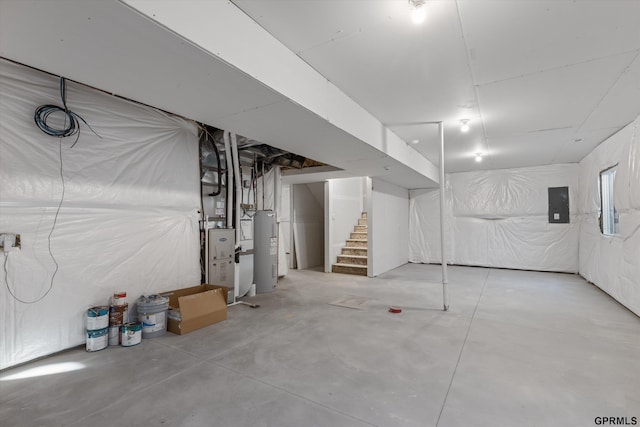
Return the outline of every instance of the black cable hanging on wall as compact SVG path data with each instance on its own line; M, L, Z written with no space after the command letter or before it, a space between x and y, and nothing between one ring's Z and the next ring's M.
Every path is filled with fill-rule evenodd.
M66 102L66 79L60 76L60 92L63 108L52 104L40 105L35 111L34 116L34 120L37 126L45 133L51 136L58 137L66 137L76 135L76 139L71 147L72 149L78 141L80 134L80 129L79 120L83 122L95 135L101 138L85 120L78 114L68 109ZM57 112L61 112L65 114L65 127L61 129L57 129L50 126L47 122L50 115Z
M33 300L24 300L18 297L12 289L9 283L7 267L8 254L5 253L5 258L3 264L4 275L6 286L11 296L17 301L24 304L34 304L44 299L51 291L53 287L54 280L59 270L59 265L53 253L51 246L51 238L55 229L64 199L66 186L65 183L62 150L62 138L76 135L76 139L70 148L74 147L78 141L80 136L80 126L79 121L83 122L97 137L102 138L80 115L68 109L66 101L66 79L60 76L60 92L63 108L52 104L41 105L35 111L34 116L34 120L37 126L46 134L52 136L57 137L59 141L59 158L60 166L59 171L62 184L62 193L54 217L53 223L47 238L48 242L48 250L55 267L54 271L51 277L48 289L40 296ZM62 129L57 129L49 125L47 121L50 115L57 112L64 112L64 123Z

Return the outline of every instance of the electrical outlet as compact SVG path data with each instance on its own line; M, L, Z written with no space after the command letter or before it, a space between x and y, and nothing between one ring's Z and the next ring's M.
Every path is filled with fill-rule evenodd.
M0 233L0 242L5 252L9 252L16 249L20 249L21 245L20 239L20 235L15 233Z

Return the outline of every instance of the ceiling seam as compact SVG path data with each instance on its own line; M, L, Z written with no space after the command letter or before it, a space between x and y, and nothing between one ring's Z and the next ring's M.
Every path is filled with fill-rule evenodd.
M578 131L581 131L583 126L584 126L595 112L605 99L609 95L613 89L619 82L623 75L625 75L640 55L640 49L636 50L636 54L623 70L622 70L618 76L609 87L597 103L596 105L590 113L585 119L578 127Z
M285 98L278 101L273 102L248 108L232 113L231 114L213 118L215 121L219 120L223 120L227 119L252 111L284 103L291 100L287 99L289 98Z
M276 40L318 74L329 84L333 85L346 96L353 101L365 111L382 124L381 120L377 116L373 114L358 101L358 99L341 87L336 84L329 78L322 73L314 66L298 53L294 51L286 45L269 30L262 25L255 19L252 16L233 0L228 1L237 8L256 24Z
M482 129L482 136L484 144L486 148L486 154L489 154L490 151L484 119L479 99L478 91L478 87L476 84L476 80L471 65L471 60L469 48L465 34L462 21L458 0L456 0L455 3L457 16L461 34L464 43L466 60L468 71L471 78L475 100L479 116Z
M316 44L300 50L295 54L301 57L301 54L323 46L330 43L353 37L355 36L371 30L371 29L380 25L383 25L387 22L393 19L391 16L387 16L385 20L380 20L375 23L368 26L363 27L359 27L357 31L354 31L348 34L345 34L341 36L331 38L320 42Z
M636 61L640 55L640 49L636 50L636 55L632 59L613 82L598 101L594 107L584 120L579 125L573 135L575 136L577 133L582 131L582 129L585 125L595 113L614 88L618 83L622 77L627 73L630 68ZM552 159L552 163L556 162L559 156L563 151L566 146L571 143L571 140L564 142L558 149L554 155ZM609 136L605 138L598 142L598 145L610 137Z
M512 76L501 79L476 84L481 87L482 87L501 83L507 81L520 79L545 73L569 68L601 60L627 55L636 51L636 56L640 49L633 49L624 52L592 58L585 60L548 68L518 75L516 76Z

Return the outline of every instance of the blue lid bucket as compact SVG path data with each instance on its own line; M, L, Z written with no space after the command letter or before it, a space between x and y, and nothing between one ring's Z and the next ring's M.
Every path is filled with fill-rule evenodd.
M86 330L86 351L91 352L102 350L108 346L108 327L98 330Z
M128 347L140 344L142 337L142 324L138 322L139 323L128 323L121 326L121 345L124 347Z
M109 306L96 306L88 309L86 315L87 315L86 322L86 330L101 330L109 326Z

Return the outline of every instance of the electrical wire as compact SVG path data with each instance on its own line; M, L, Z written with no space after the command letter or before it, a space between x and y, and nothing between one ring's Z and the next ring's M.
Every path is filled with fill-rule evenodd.
M59 137L59 149L60 169L59 169L62 185L62 191L61 196L48 237L48 251L52 260L55 265L55 269L51 277L49 286L45 293L37 299L30 301L23 300L16 296L9 283L7 268L8 253L5 252L5 259L3 265L4 275L6 286L11 296L17 301L24 304L34 304L44 299L51 291L53 287L54 280L59 270L59 265L51 249L51 238L56 226L59 214L64 200L65 190L65 182L63 170L62 143L62 137Z
M220 154L215 141L213 137L209 132L205 124L201 127L205 133L205 139L211 143L215 152L216 156L217 164L217 171L218 181L217 190L209 194L209 196L217 196L221 194L222 188L222 180L221 161Z
M45 133L51 136L60 137L67 137L76 135L76 139L71 147L72 149L79 140L80 134L80 126L79 121L81 121L97 136L102 139L87 122L78 114L68 109L66 102L66 79L60 76L60 93L62 102L64 108L52 104L40 105L35 111L34 116L34 120L37 126ZM47 121L50 115L57 112L61 112L65 114L65 123L63 129L57 129L50 126Z
M22 300L15 295L9 283L7 268L8 253L5 253L5 259L3 265L6 286L9 292L14 299L24 304L34 304L44 299L52 291L55 278L59 270L59 265L53 253L51 245L53 235L64 200L66 188L62 148L62 138L74 135L76 135L76 139L70 148L74 147L78 141L80 136L80 129L79 120L83 122L97 137L102 138L80 115L68 109L66 97L66 79L60 76L60 94L62 102L64 108L50 104L42 105L35 110L34 117L35 124L45 133L58 138L59 145L58 149L59 155L59 170L62 187L61 195L47 240L48 240L48 252L55 266L48 288L43 295L36 299L31 301ZM50 115L57 112L63 112L65 116L63 127L62 129L57 129L48 125L47 120Z

